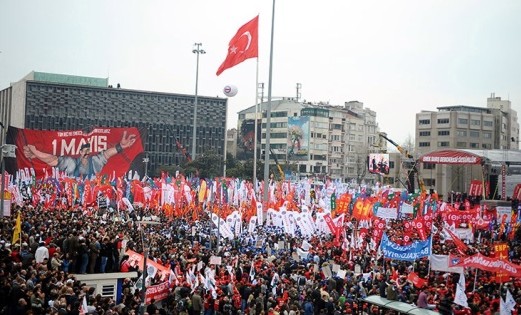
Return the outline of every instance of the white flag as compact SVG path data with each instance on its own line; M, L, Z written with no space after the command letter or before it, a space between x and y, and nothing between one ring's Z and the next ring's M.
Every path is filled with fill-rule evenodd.
M500 315L511 315L511 313L507 308L503 299L503 298L500 297Z
M462 272L460 275L459 281L457 284L455 296L454 301L454 303L462 306L466 308L468 308L468 306L467 297L465 293L465 280L464 275Z
M254 258L251 263L250 271L249 275L250 277L250 281L253 281L255 278L255 273L254 262L255 258Z
M508 311L510 312L514 310L515 308L516 302L515 300L508 289L507 288L507 293L505 299L505 305Z
M82 304L80 308L80 312L78 313L83 314L87 314L88 312L88 307L87 303L86 296L83 296Z

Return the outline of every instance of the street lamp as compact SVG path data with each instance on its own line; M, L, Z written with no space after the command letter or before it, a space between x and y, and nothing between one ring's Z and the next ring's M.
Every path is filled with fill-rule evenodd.
M144 159L143 157L143 162L145 165L145 177L148 177L148 164L150 160L147 154Z
M195 159L196 155L196 128L197 117L198 95L198 83L199 61L199 55L201 54L205 54L206 52L201 48L202 44L203 43L195 43L192 52L196 54L197 55L196 62L196 74L195 93L194 106L193 123L193 127L192 152L192 160Z

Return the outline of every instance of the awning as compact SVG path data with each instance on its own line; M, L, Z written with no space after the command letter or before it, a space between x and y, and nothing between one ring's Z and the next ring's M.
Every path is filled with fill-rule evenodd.
M458 150L441 150L439 151L434 151L423 155L419 158L420 162L426 163L437 164L482 164L482 157L479 155L471 153L466 151Z

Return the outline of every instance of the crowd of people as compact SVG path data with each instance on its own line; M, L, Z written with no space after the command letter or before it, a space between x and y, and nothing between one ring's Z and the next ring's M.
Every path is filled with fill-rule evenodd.
M219 232L207 212L196 221L183 217L170 217L159 211L139 208L131 212L120 212L110 209L90 209L78 207L64 211L28 206L12 206L12 216L0 219L0 314L78 314L82 312L94 314L138 314L143 297L137 278L123 280L122 294L115 299L102 296L100 292L78 280L76 275L139 270L139 266L134 265L128 260L127 249L142 254L145 246L148 251L148 259L170 268L175 277L158 274L147 282L150 286L168 280L170 291L167 298L147 305L145 312L149 314L248 314L252 315L339 314L378 314L375 306L361 301L368 296L375 295L435 310L442 314L499 314L499 302L509 291L517 302L515 315L521 310L521 281L512 278L508 283L495 282L493 274L466 267L468 309L453 303L459 274L430 270L428 259L420 259L413 262L390 260L379 254L378 249L367 246L340 246L331 234L318 234L306 240L298 234L291 236L280 228L267 225L258 225L252 233L245 229L232 239L218 238ZM469 243L469 254L479 252L490 256L492 242L503 236L492 231L484 231L478 242ZM450 240L440 240L440 233L433 234L433 254L449 254L457 248ZM512 240L504 239L509 244L511 261L519 260L521 250L517 235ZM401 238L403 226L399 220L390 220L388 227L390 238ZM11 244L18 211L21 215L21 230L20 239ZM408 277L413 272L426 281L426 286L416 287ZM145 217L153 217L162 223L144 227L137 223ZM203 281L188 280L192 272L198 278L213 278L211 290ZM345 274L335 272L329 276L324 267L338 265ZM344 227L347 235L351 235L355 220L348 218ZM218 256L223 259L219 265L211 263L211 256ZM438 216L432 224L441 227L443 223ZM83 299L88 306L86 310L82 306Z

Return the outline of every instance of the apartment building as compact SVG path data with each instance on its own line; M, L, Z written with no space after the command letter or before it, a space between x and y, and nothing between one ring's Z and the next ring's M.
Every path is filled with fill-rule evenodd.
M347 102L342 106L336 106L325 103L318 103L300 102L293 98L284 98L271 102L270 147L272 153L271 162L276 157L279 162L285 164L287 168L292 169L295 177L301 177L308 176L322 178L328 176L334 179L340 179L344 181L359 180L369 183L379 180L375 176L367 174L367 154L380 149L374 146L378 139L379 128L376 119L376 113L368 108L364 108L363 103L357 101ZM266 134L267 130L266 121L267 103L263 102L255 106L250 107L238 113L238 152L237 157L244 160L253 157L253 148L252 144L254 132L255 118L257 116L257 126L259 158L263 158L266 146Z

